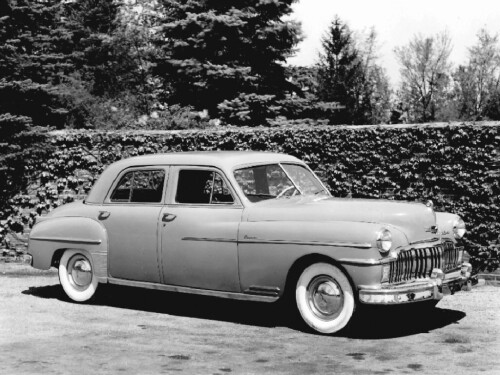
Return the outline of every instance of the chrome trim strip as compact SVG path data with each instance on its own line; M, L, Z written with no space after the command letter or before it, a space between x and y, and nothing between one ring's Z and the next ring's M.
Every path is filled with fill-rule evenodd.
M241 300L261 302L274 302L279 298L278 296L258 295L246 294L234 292L229 292L210 290L201 289L179 286L160 284L120 279L112 278L108 278L108 283L118 285L137 287L172 292L177 292L190 294L203 295L207 296Z
M101 240L93 240L79 239L61 238L41 237L29 237L30 240L43 241L64 242L75 243L82 244L100 245L102 242Z
M280 287L257 286L253 285L251 286L243 292L249 294L254 294L268 296L278 296L280 291Z
M279 240L272 240L250 239L248 238L237 242L241 243L254 244L273 244L296 245L300 245L323 246L346 247L359 248L368 249L372 248L372 245L368 243L356 243L328 242L306 241L301 241Z
M429 238L431 239L426 239L413 242L409 243L409 245L415 245L425 243L431 243L440 241L440 239L438 238Z
M239 242L235 239L219 238L209 238L187 237L183 237L182 240L187 241L196 241L215 242L219 242L234 243Z
M389 295L406 293L411 292L420 292L432 290L435 286L433 284L429 283L430 284L424 285L413 286L409 285L405 288L397 289L377 289L379 290L371 289L360 289L359 293L361 294Z
M183 237L182 240L189 241L199 241L218 242L222 242L254 244L273 244L296 245L328 246L343 247L364 248L368 249L372 247L371 244L365 243L352 243L330 242L320 242L312 241L308 242L304 241L273 240L263 240L246 237L246 239L239 241L237 239L217 238L190 237Z
M383 263L379 260L370 259L366 260L353 259L345 258L341 258L343 259L338 259L337 261L342 264L352 265L363 266L367 266L380 265Z

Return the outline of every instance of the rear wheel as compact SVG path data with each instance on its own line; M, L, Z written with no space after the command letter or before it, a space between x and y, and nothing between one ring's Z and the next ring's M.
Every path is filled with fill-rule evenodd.
M83 252L76 250L66 250L61 257L59 264L59 276L60 282L65 292L71 300L78 302L83 302L89 300L94 295L98 285L97 279L93 271L92 263L88 257Z
M353 291L349 281L345 275L340 269L329 263L316 263L305 268L298 279L295 292L295 297L297 308L304 322L310 327L318 332L328 334L336 332L340 330L346 326L352 317L355 307L355 301Z

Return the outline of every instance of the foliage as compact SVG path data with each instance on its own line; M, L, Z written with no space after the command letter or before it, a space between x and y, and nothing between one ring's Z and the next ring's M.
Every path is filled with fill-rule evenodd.
M358 122L355 118L355 114L358 101L358 89L362 74L362 64L359 52L355 45L355 41L352 33L349 27L337 16L329 27L325 36L322 40L322 46L323 50L317 65L318 77L318 84L317 95L320 100L326 102L336 102L346 107L341 116L337 117L336 122L341 123L349 123Z
M299 87L302 93L309 93L315 95L317 91L318 87L318 69L314 66L310 67L300 66L286 66L286 75L288 80L293 84Z
M500 185L498 177L494 173L498 168L494 149L500 149L500 124L490 125L380 126L336 127L316 125L310 126L263 128L225 128L200 131L168 132L96 132L82 131L53 133L50 139L55 151L41 156L33 155L25 167L25 175L30 177L32 185L12 201L12 210L19 213L10 219L12 223L31 223L35 212L39 214L78 197L83 197L105 166L121 158L151 153L196 150L255 150L284 152L297 156L309 164L329 187L333 195L341 197L380 198L403 200L433 200L438 211L454 212L462 216L467 224L468 232L465 243L476 269L496 269L499 264L499 256L493 244L497 239L500 228Z
M445 95L449 82L451 70L451 65L449 62L449 57L452 49L451 44L451 39L447 32L443 32L434 36L426 37L419 35L414 36L408 45L396 48L395 50L396 56L401 66L401 75L402 79L401 90L401 101L406 104L409 121L426 122L435 120L437 111Z
M50 0L44 2L23 0L16 0L4 9L4 16L0 18L0 114L29 117L32 124L37 125L43 125L64 126L67 111L61 103L54 89L60 78L67 70L67 65L64 54L58 48L64 41L64 37L57 28L58 15L61 11L60 1Z
M49 147L44 145L45 139L45 129L32 126L31 118L24 116L18 116L7 114L0 114L0 244L4 241L7 230L22 231L26 223L37 214L34 212L30 213L20 221L13 220L12 217L19 213L19 207L12 204L11 199L17 194L25 189L29 180L28 176L34 176L35 171L30 168L29 163L29 159L36 160L43 158Z
M1 95L7 99L2 101L0 112L31 117L34 125L49 125L57 127L93 127L97 118L105 117L118 128L131 121L123 121L108 109L104 114L102 102L108 107L127 107L126 117L133 116L137 118L145 112L149 113L155 85L149 74L151 67L146 61L150 54L144 33L130 18L121 14L119 3L113 0L96 1L90 0L63 2L56 0L13 0L5 11L5 16L0 18L0 65ZM141 16L137 22L143 22L145 16Z
M500 90L500 49L498 43L498 35L490 35L487 30L481 29L477 36L478 40L476 45L472 46L469 50L469 63L465 66L459 66L454 75L455 81L455 89L460 112L460 117L465 119L478 120L487 117L491 117L487 110L489 108L489 104Z
M232 2L216 0L193 0L188 2L177 0L161 0L165 12L156 40L160 53L155 71L156 75L164 77L164 85L167 102L185 105L191 105L198 110L207 109L211 117L216 117L220 112L224 118L236 124L257 124L267 116L265 107L272 98L281 98L290 86L285 79L285 69L282 64L292 52L300 37L299 25L291 21L284 21L283 17L291 13L291 5L295 0L269 0Z
M383 69L376 62L377 42L377 36L373 28L365 38L356 38L346 23L336 16L322 41L323 50L317 65L317 87L316 92L319 100L326 102L337 102L344 106L344 110L330 118L331 123L364 124L375 124L384 123L388 121L390 92L388 80Z

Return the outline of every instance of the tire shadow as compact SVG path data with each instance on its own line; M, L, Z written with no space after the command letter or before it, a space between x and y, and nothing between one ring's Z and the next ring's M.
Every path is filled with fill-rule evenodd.
M429 332L452 324L456 324L466 316L464 312L456 310L441 308L438 306L434 308L422 308L418 304L413 305L391 306L363 307L354 318L343 335L350 338L363 339L382 339L402 337Z
M319 335L306 328L289 309L286 304L280 301L273 303L266 303L234 300L204 296L153 290L131 287L100 284L96 295L88 304L99 306L106 306L178 316L229 322L240 324L264 327L286 327L313 335ZM428 332L452 324L456 324L467 315L463 311L439 308L427 309L422 309L415 305L404 306L370 307L363 306L353 318L348 327L334 335L342 337L357 339L382 339L402 337ZM55 299L69 303L75 303L68 298L59 284L49 286L31 287L21 293L41 298Z

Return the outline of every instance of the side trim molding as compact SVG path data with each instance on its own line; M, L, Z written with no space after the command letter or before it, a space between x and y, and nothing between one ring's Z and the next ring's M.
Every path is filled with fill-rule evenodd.
M243 293L251 294L267 296L272 296L276 297L279 295L280 289L279 287L259 286L252 285L247 289Z
M210 238L192 237L183 237L182 240L187 241L193 241L212 242L221 242L232 243L236 243L239 242L235 239L219 238Z
M250 238L246 237L243 241L238 241L239 243L256 244L270 244L299 245L322 246L345 247L356 248L369 249L373 246L369 243L361 243L339 242L330 242L308 241L301 241L279 240L263 240Z
M192 237L183 237L182 240L187 241L195 241L218 242L234 243L255 244L270 244L293 245L299 245L322 246L346 247L353 248L357 248L368 249L372 248L372 245L368 243L360 243L338 242L330 242L308 241L301 241L279 240L263 240L255 238L251 238L246 235L243 240L239 241L235 239L221 238L214 238Z
M30 237L29 240L40 241L61 242L75 243L82 244L98 245L102 243L102 240L92 240L73 238L62 238L42 237Z

